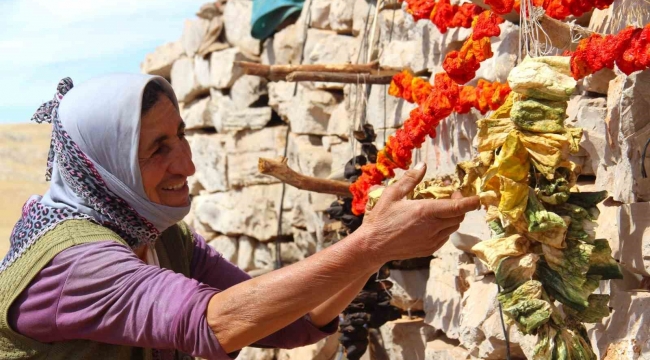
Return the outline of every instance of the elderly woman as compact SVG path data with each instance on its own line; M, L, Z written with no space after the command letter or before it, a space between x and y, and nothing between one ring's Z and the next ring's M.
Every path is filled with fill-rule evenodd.
M295 348L315 342L336 330L338 315L361 289L368 277L387 261L429 255L439 248L458 227L465 212L478 208L478 199L404 201L404 197L424 177L425 167L419 164L385 192L382 198L357 231L344 240L300 262L253 279L206 245L206 241L181 221L191 208L187 180L195 171L174 92L164 78L141 75L115 75L97 78L72 89L71 79L63 79L53 100L42 105L33 118L38 122L53 122L53 132L47 174L52 183L46 195L29 198L13 231L9 253L0 264L0 359L186 359L194 356L212 359L231 359L244 346Z

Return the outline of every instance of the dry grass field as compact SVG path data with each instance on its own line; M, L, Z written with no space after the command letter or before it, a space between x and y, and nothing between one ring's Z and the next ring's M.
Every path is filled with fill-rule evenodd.
M2 199L0 209L0 258L4 257L9 245L9 237L14 224L20 216L22 206L31 194L43 194L49 186L44 177L50 140L51 128L48 124L2 124L0 128L0 199Z

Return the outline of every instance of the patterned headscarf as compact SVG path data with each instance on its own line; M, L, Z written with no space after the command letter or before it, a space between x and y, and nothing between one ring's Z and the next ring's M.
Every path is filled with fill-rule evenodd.
M178 109L176 98L170 85L163 77L136 74L117 74L91 80L74 89L71 78L64 78L58 85L54 98L41 106L31 119L39 123L52 123L52 136L47 165L46 179L51 181L50 188L44 196L33 196L23 205L22 216L12 230L10 250L0 264L0 272L7 268L46 232L64 220L73 219L87 219L111 229L119 235L133 248L146 244L153 244L162 231L179 221L189 212L189 207L169 207L153 203L146 196L142 182L137 154L139 142L142 94L146 85L153 81L160 85Z

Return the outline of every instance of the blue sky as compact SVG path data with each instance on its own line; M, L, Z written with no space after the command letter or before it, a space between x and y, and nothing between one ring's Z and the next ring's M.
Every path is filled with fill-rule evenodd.
M195 13L206 0L0 0L0 106L0 124L27 122L40 104L52 98L59 80L69 75L76 84L98 75L114 72L139 72L139 67L145 55L163 43L180 39L185 18L195 18Z

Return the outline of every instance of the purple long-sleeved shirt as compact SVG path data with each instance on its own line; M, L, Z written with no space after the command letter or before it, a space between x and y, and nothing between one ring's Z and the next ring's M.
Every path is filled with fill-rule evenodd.
M75 339L83 339L122 345L170 350L176 349L195 356L210 359L230 359L207 324L205 315L208 302L215 293L249 279L247 274L225 259L207 244L203 238L195 234L195 245L191 266L191 279L169 270L145 264L129 249L113 241L98 242L75 246L62 251L42 270L11 306L8 314L10 326L20 334L45 343ZM260 346L290 348L313 343L334 332L337 326L337 319L320 330L303 317L288 326L255 343Z

